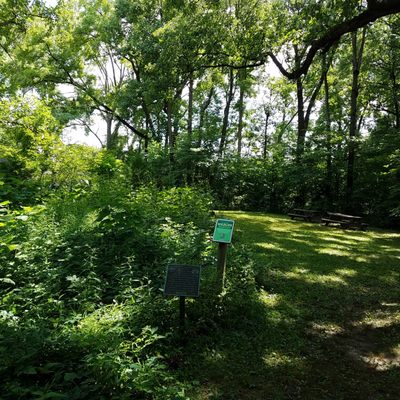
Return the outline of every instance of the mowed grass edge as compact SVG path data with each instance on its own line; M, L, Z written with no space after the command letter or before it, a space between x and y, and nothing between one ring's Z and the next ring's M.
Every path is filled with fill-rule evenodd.
M201 382L192 397L199 399L398 399L400 386L400 234L381 230L351 231L291 220L284 216L258 213L220 211L217 216L235 220L234 246L245 243L250 247L255 264L257 299L243 298L242 308L238 308L239 317L235 324L226 326L195 355L190 355L190 375Z

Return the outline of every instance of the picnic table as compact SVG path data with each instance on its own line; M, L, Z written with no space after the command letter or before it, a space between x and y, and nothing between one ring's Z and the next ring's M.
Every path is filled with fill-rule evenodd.
M298 219L302 219L305 221L309 221L309 222L318 220L319 222L320 216L320 212L315 210L305 209L294 209L287 215L290 216L292 220L293 219L297 218Z
M338 213L327 212L327 217L322 218L320 222L324 223L326 227L330 224L339 225L343 228L348 229L352 229L361 230L365 231L368 225L362 221L362 217Z

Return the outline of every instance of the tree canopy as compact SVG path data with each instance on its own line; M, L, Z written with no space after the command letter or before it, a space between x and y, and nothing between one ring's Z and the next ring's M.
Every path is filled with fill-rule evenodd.
M161 152L169 183L197 180L215 184L213 161L229 163L231 156L242 158L241 167L261 161L281 171L278 179L289 181L290 193L281 193L286 205L316 203L322 207L357 208L368 181L361 177L369 141L377 135L383 139L387 128L397 130L400 123L398 51L400 3L394 0L372 1L223 0L219 1L101 0L65 0L51 6L41 2L5 1L0 14L1 42L1 87L3 98L14 104L29 95L49 109L61 128L53 131L56 136L64 129L78 126L81 132L96 135L102 145L122 158L145 157L147 168L151 169L154 152ZM391 190L397 178L396 166L387 172L384 166L397 159L396 152L384 146L382 150L381 180L386 198L397 197ZM266 171L260 171L261 178L266 180ZM271 74L274 64L278 71Z

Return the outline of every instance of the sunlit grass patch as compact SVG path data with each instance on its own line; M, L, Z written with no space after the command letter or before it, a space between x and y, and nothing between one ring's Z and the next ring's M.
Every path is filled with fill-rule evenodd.
M339 276L331 274L327 275L319 274L305 273L301 273L294 271L286 272L285 276L290 279L299 279L311 284L316 284L339 285L346 285L348 284L344 279Z
M333 323L319 323L313 322L311 325L310 332L313 334L318 335L324 337L332 337L341 334L345 331L343 327L337 324Z
M336 270L335 269L335 273L342 276L353 277L358 273L353 269L349 269L341 268Z
M330 255L350 257L352 256L352 253L349 251L343 250L346 248L343 246L338 246L335 248L330 247L324 248L316 248L316 250L318 253Z
M368 326L375 328L380 328L389 327L400 323L400 306L393 308L387 308L383 307L381 309L374 311L370 311L366 312L364 316L359 320L353 322L353 326L357 327Z
M264 356L263 360L268 368L272 368L286 366L293 366L297 368L301 368L304 367L304 360L299 357L293 357L293 355L287 354L289 355L279 352L273 352Z
M269 249L278 250L282 252L286 252L289 253L291 252L281 246L275 245L277 244L267 243L260 242L256 243L253 243L258 246L266 249L267 250Z
M279 303L281 300L281 296L278 294L271 294L262 289L261 288L259 293L260 299L263 303L264 304L269 307L276 307Z
M292 220L285 216L267 214L226 211L218 216L236 220L232 248L243 243L250 247L255 266L256 303L243 298L237 325L225 327L217 341L216 350L206 349L200 374L206 388L214 387L214 394L200 396L193 399L283 399L287 398L312 399L370 399L396 398L400 379L400 308L399 304L400 292L400 233L371 229L366 232L351 231ZM241 319L252 329L251 333L242 326ZM228 254L227 275L230 271L230 249ZM250 306L257 310L250 318Z

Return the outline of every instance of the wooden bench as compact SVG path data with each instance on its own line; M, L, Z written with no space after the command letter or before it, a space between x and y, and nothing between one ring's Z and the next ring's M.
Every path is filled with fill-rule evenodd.
M358 216L354 216L345 214L328 212L328 217L321 218L321 222L327 226L330 224L337 225L345 229L366 230L369 224L362 222L362 217Z
M305 221L309 221L309 222L318 220L319 222L320 216L320 212L315 210L303 209L293 209L292 212L288 213L288 217L289 216L293 219L302 219Z

